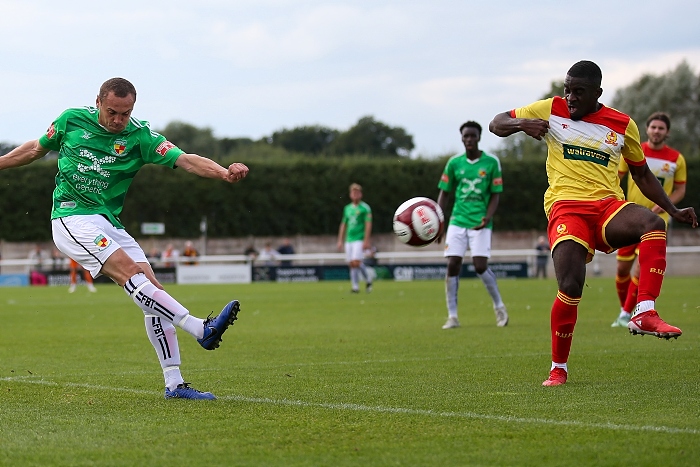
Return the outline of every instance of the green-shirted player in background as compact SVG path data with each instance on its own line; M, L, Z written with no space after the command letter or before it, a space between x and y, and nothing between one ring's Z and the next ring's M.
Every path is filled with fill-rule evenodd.
M362 200L362 187L356 183L352 183L349 188L350 203L344 207L342 219L339 228L337 243L338 250L344 250L346 254L346 260L349 266L351 282L351 293L359 293L359 275L363 275L366 282L366 290L368 294L372 289L372 281L364 263L364 251L371 248L372 214L370 206Z
M455 193L455 200L445 239L445 249L444 256L448 259L446 279L446 298L448 313L448 319L442 329L449 329L459 327L458 312L458 297L459 279L464 255L469 247L476 273L484 284L492 300L497 326L502 327L508 324L508 315L500 294L495 273L487 266L491 251L492 219L497 209L500 195L503 189L501 168L499 159L478 149L478 144L481 136L482 128L477 122L469 121L461 125L460 131L466 152L452 157L448 160L438 186L439 190L438 203L445 213L450 193Z
M180 370L180 355L175 326L179 327L197 339L200 345L209 351L217 348L226 329L237 317L239 303L235 299L226 305L218 316L204 320L190 315L189 311L168 294L157 280L143 250L127 232L119 220L127 190L140 168L146 164L156 164L173 168L177 167L201 177L222 180L233 184L247 176L248 169L244 164L235 163L225 168L211 160L195 154L187 154L150 128L148 123L131 117L136 99L136 90L130 82L122 78L112 78L101 85L95 107L69 108L59 116L40 139L26 142L0 158L0 170L26 165L45 156L51 150L58 151L59 155L51 218L54 243L60 251L77 262L94 277L104 274L120 285L143 311L148 338L155 349L163 371L166 398L215 399L214 394L196 390L183 380ZM148 206L148 199L140 201Z

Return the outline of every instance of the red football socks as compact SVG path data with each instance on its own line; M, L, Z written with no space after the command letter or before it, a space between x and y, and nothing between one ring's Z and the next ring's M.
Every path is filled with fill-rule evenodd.
M624 277L616 276L615 281L616 288L620 304L620 306L624 308L628 294L630 282L630 274Z
M647 300L654 301L659 296L665 272L666 264L666 231L651 231L641 237L641 242L639 245L639 259L640 273L637 297L637 303Z
M572 342L572 338L575 325L577 318L577 307L582 297L574 298L570 297L559 291L552 306L551 315L552 357L552 361L556 363L567 363Z
M639 278L633 276L629 284L628 291L626 299L622 308L627 312L632 313L637 303L638 287L639 282Z

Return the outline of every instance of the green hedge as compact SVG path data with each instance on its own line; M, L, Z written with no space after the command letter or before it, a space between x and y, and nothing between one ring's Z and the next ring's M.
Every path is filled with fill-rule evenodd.
M393 212L400 203L414 196L426 196L436 199L437 184L446 159L432 160L343 158L300 159L281 161L246 162L250 169L249 176L241 182L231 185L218 181L201 179L184 171L152 166L144 167L134 181L127 198L122 219L130 233L139 236L141 222L165 222L168 237L193 237L199 235L199 225L203 215L208 217L209 237L276 236L300 234L315 235L336 234L342 209L348 202L348 185L356 181L364 186L364 200L373 208L376 233L390 232ZM45 241L51 238L49 218L56 166L54 161L41 161L26 167L0 172L0 238L9 241ZM502 160L505 188L495 220L495 228L500 231L545 230L546 222L542 206L543 193L547 185L543 160L509 160ZM689 184L683 206L692 205L699 209L700 184L692 182L700 179L700 160L688 160Z

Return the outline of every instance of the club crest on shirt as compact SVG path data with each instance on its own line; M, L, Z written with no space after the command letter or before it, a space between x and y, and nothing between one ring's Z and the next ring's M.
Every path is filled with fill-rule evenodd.
M605 140L605 144L612 146L617 146L618 144L618 137L616 132L612 131L611 131L606 134Z
M127 140L125 139L118 139L114 141L113 146L113 152L118 156L126 155L127 153Z
M93 241L95 245L99 248L105 248L110 245L110 240L106 237L103 235L98 235Z

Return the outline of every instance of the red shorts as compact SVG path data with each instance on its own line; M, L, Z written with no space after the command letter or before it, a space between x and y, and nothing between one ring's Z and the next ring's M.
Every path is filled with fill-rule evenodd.
M552 251L560 241L572 240L584 246L588 251L587 263L591 260L596 250L609 253L615 250L607 242L605 236L605 228L611 219L626 205L630 202L613 198L607 198L597 201L559 201L554 203L549 214L548 235Z
M617 252L616 259L622 261L633 261L638 255L639 242L632 245L626 246L618 249Z

